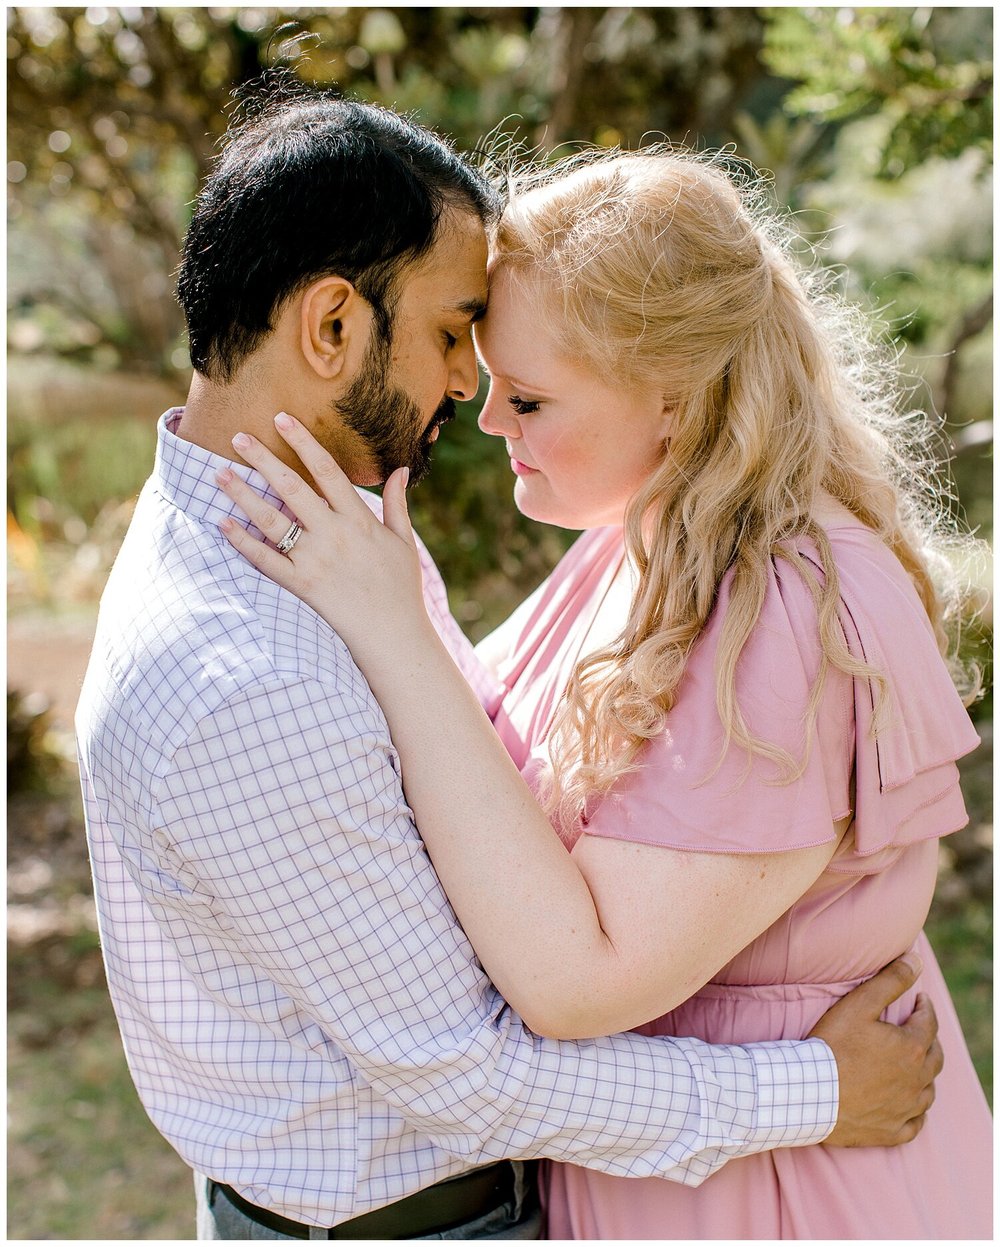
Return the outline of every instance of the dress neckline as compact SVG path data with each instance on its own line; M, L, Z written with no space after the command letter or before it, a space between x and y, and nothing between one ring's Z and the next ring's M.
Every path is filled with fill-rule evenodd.
M548 739L558 710L564 698L570 677L585 654L589 652L588 643L598 617L614 585L616 578L625 565L627 555L623 544L618 553L609 559L585 608L587 617L584 626L580 629L579 642L575 641L571 654L567 655L556 676L560 683L560 689L554 690L539 738L540 742Z

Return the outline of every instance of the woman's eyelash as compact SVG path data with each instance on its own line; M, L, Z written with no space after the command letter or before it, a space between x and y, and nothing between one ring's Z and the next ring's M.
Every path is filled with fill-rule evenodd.
M514 410L521 415L531 414L538 411L540 405L538 401L525 400L515 395L510 395L507 400Z

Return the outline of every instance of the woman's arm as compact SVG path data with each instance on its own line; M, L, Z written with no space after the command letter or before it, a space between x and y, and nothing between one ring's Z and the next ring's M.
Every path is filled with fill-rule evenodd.
M543 1035L566 1039L610 1033L640 1024L680 1004L796 901L825 868L837 843L772 855L697 854L585 836L571 857L565 850L425 615L420 592L420 575L405 509L405 475L395 473L384 489L385 525L380 524L332 460L298 424L284 434L329 502L329 506L257 441L239 447L240 455L266 477L306 529L288 558L250 537L237 525L223 526L227 537L254 565L312 605L343 636L385 713L402 763L404 787L431 858L460 920L490 977L531 1028ZM285 535L289 521L233 475L219 483L273 542Z

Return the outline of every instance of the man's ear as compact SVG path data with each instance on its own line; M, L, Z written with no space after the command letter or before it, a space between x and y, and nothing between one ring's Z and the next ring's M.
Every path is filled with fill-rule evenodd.
M302 294L300 308L301 348L306 363L324 380L334 380L346 371L351 374L354 355L360 360L371 329L371 312L366 300L360 296L352 283L338 276L327 276L313 283Z

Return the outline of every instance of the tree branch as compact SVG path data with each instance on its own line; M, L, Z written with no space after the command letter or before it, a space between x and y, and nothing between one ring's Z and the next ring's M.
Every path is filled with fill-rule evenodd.
M987 327L993 318L993 296L991 291L977 306L966 312L959 324L947 354L947 361L940 389L940 401L937 408L947 418L952 409L958 381L960 351L965 342L975 337Z

